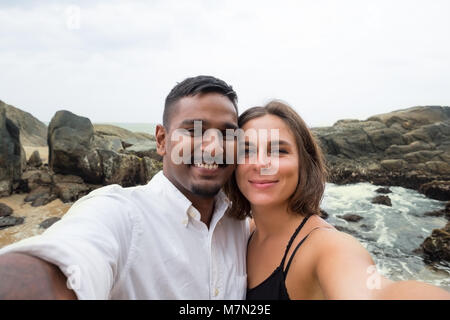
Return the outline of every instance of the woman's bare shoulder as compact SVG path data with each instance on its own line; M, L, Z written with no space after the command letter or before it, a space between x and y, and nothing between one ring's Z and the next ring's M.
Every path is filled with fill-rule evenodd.
M351 235L341 231L337 230L334 226L327 222L319 216L314 216L312 220L311 230L308 237L310 242L314 247L316 251L321 251L328 252L331 250L335 251L336 250L351 250L362 251L366 252L366 250L356 238Z

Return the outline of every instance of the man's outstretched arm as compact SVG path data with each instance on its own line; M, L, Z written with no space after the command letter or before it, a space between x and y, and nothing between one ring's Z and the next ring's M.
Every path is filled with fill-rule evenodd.
M17 253L7 253L0 256L0 300L23 299L21 300L48 299L78 299L73 290L69 289L66 285L67 281L66 277L57 266L38 258L29 255Z

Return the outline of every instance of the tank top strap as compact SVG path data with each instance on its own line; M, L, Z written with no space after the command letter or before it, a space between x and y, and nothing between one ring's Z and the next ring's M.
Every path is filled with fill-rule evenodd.
M297 228L294 233L291 237L286 248L285 252L279 267L282 271L286 258L288 252L294 240L302 228L309 218L309 216L303 219L301 223Z
M284 272L285 276L286 276L290 266L296 253L299 248L312 232L318 229L330 229L332 228L318 226L314 228L300 241L292 253L286 266L286 267L283 272Z

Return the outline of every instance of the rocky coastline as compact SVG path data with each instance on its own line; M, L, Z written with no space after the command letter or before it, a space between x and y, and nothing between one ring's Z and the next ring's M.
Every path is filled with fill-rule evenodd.
M147 183L162 167L161 158L155 151L156 144L153 136L145 133L136 133L111 125L93 125L89 119L64 110L55 113L48 127L30 114L0 101L0 241L6 233L14 234L15 227L20 235L0 242L0 247L14 241L39 233L63 216L73 202L95 189L110 184L119 184L125 187ZM339 120L332 127L311 128L324 152L329 172L329 182L337 184L348 184L360 182L369 182L375 185L404 187L417 190L430 198L447 202L447 207L438 213L449 219L450 181L450 107L432 106L410 108L373 116L365 120ZM415 252L430 261L450 261L450 226L448 222L444 228L435 230ZM390 203L388 192L382 190L377 203L386 205ZM56 214L48 214L47 208L56 204L65 208ZM343 215L343 220L358 221L360 217L353 215ZM33 219L19 214L27 211L36 212ZM28 229L34 231L23 231L29 220L34 220ZM43 215L39 220L39 207Z

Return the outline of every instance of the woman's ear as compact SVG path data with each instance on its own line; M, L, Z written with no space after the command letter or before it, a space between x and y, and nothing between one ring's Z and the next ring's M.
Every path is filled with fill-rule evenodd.
M159 124L159 125L156 126L155 136L156 140L157 152L160 156L164 156L166 153L166 130L164 126Z

